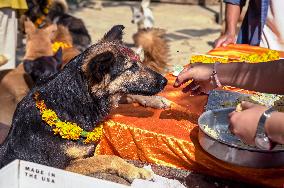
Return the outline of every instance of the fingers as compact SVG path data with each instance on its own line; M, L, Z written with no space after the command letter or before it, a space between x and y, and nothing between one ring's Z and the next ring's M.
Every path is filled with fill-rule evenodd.
M236 113L238 112L234 111L228 114L229 119L230 118Z
M194 91L196 90L201 86L199 84L194 81L193 81L184 88L181 90L185 93L190 91Z
M242 101L241 104L242 110L245 110L253 107L257 105L255 104L250 102L244 101Z
M219 47L223 46L224 47L235 42L234 35L233 36L229 35L223 35L223 36L216 40L215 43L214 47L216 48Z
M223 48L224 47L230 44L234 43L234 42L231 38L227 38L222 44Z
M218 39L215 41L214 47L217 48L221 46L222 44L226 39L222 37Z
M185 71L185 69L180 73L176 79L175 84L174 82L174 87L179 87L184 83L190 80L191 79L193 79L192 74L192 70L191 68L187 68Z

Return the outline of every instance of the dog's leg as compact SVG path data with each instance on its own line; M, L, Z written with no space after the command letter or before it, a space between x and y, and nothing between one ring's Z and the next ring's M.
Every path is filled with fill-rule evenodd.
M145 107L150 107L158 109L163 109L170 108L172 102L164 97L160 96L151 96L133 95L127 95L126 98L126 102L129 103L137 103Z
M88 175L99 172L103 172L114 173L123 178L131 182L135 179L151 179L152 175L153 174L149 171L145 169L136 167L133 165L128 163L121 158L117 156L103 155L99 155L97 156L96 156L84 159L79 159L72 162L66 169L68 171L79 173L84 175Z

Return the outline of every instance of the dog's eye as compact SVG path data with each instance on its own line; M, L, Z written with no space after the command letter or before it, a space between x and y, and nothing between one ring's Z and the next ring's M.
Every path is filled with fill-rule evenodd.
M139 70L139 66L135 63L133 63L131 67L128 69L131 70L133 72L138 71Z

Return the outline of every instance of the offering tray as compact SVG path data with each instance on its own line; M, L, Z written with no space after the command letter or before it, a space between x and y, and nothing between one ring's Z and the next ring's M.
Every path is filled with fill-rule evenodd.
M284 166L284 145L277 145L273 150L267 151L262 150L250 145L246 145L229 131L228 114L236 109L233 107L230 108L226 108L213 110L209 110L205 112L200 116L198 121L199 127L199 142L203 149L215 157L223 161L237 165L249 167L260 168L268 168Z

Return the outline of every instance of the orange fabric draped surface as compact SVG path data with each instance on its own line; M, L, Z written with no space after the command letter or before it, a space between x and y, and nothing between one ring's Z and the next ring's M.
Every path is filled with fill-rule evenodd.
M228 56L233 59L234 58L236 58L242 55L245 55L256 54L260 55L269 51L269 49L256 46L252 46L245 44L230 44L229 46L216 48L208 52L207 54L217 56ZM284 52L279 51L279 56L283 58L284 56Z
M211 156L202 149L198 142L198 130L197 121L200 114L204 111L204 107L207 102L207 95L193 96L187 93L183 93L180 88L173 88L175 77L167 75L168 84L164 90L160 95L165 97L174 102L171 109L160 110L142 107L137 105L129 104L122 105L111 113L110 119L104 126L104 132L101 140L96 150L96 154L117 155L126 159L138 160L173 167L186 169L224 178L238 180L250 183L275 187L281 187L284 182L284 168L270 169L256 169L236 166L221 161Z

